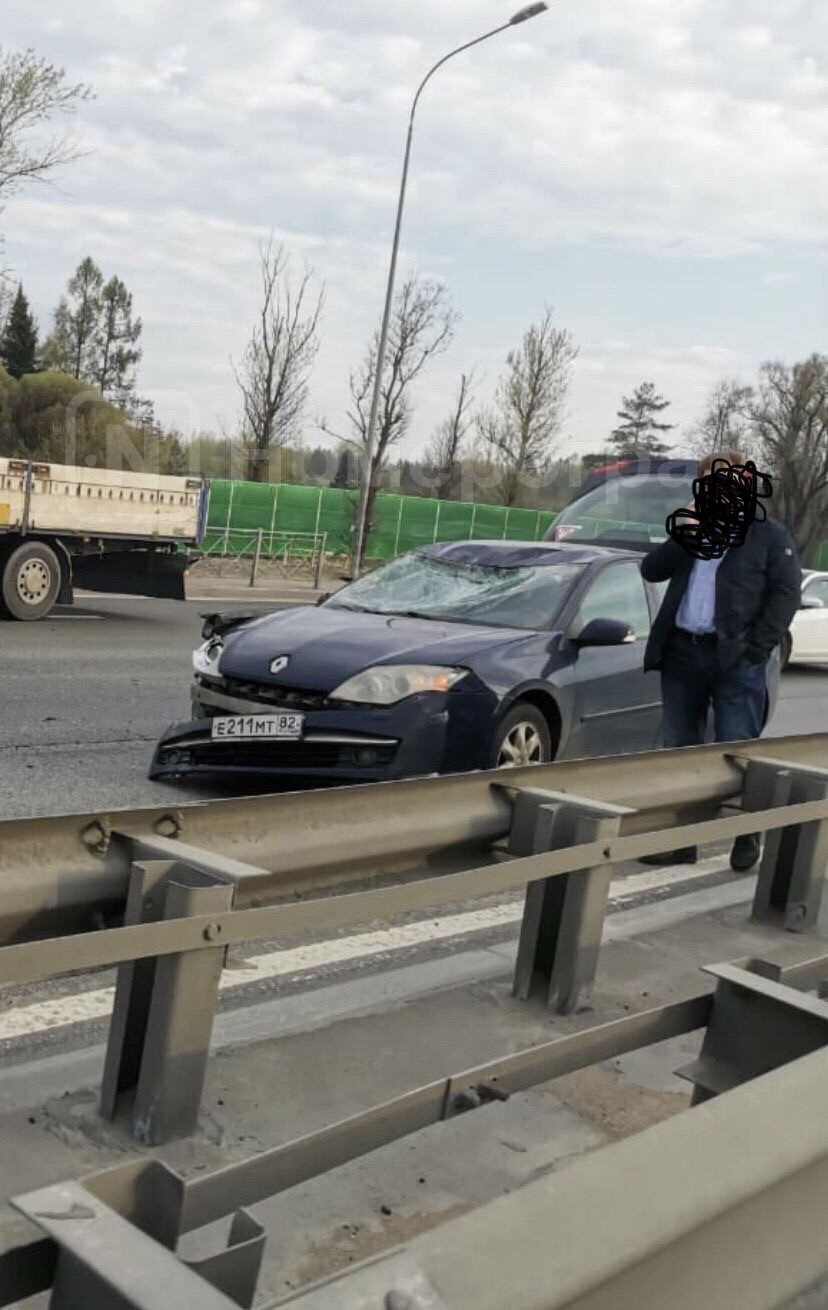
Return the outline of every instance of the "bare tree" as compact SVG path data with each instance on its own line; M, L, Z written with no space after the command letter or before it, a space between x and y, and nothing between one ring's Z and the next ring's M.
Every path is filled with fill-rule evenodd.
M571 366L578 353L570 332L554 327L552 308L547 308L540 323L531 325L525 333L521 345L506 356L507 371L498 383L493 406L477 418L478 433L484 446L489 448L502 471L502 501L507 507L515 504L524 478L540 475L549 463L563 416L569 385Z
M473 372L462 374L451 413L439 425L426 450L425 459L434 483L435 495L440 499L449 499L455 494L458 475L462 460L464 441L471 424L470 412L474 396L475 379Z
M442 284L411 275L402 285L395 300L383 373L375 442L368 472L368 495L366 515L366 540L370 531L374 503L390 451L409 430L413 411L410 390L430 359L446 350L453 338L459 316L453 308L446 289ZM337 437L358 450L363 468L367 462L367 442L371 403L380 334L376 332L357 371L350 378L351 404L346 416L352 435ZM322 421L321 426L330 436L339 436Z
M704 414L690 431L692 452L702 458L708 454L724 449L740 450L747 455L750 438L748 413L753 395L752 389L732 379L724 379L715 385L709 394Z
M22 181L36 179L42 180L57 167L78 158L79 152L71 137L59 132L48 139L40 138L39 129L55 115L73 113L79 105L91 98L91 90L83 84L66 83L64 70L53 65L30 50L0 54L0 205L10 196Z
M828 356L815 355L791 367L778 362L767 362L761 369L759 386L750 403L748 411L750 431L761 459L774 478L773 508L777 516L784 520L794 536L804 562L811 557L823 536L828 507Z
M272 239L260 248L261 303L257 322L240 364L234 371L242 400L242 440L248 453L248 477L255 481L267 481L271 453L289 441L300 436L300 425L308 393L308 378L319 348L318 329L324 305L325 287L313 291L313 271L307 267L295 285L291 274L290 259L281 245L275 247Z

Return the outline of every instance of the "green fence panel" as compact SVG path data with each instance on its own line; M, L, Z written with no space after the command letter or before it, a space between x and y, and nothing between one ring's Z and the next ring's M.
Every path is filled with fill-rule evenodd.
M335 488L324 488L322 494L322 510L319 531L326 535L326 551L335 554L347 554L351 548L351 532L356 519L358 500L357 493Z
M443 542L468 539L471 535L472 519L475 507L468 503L448 501L440 501L437 515L435 515L437 540Z
M234 551L255 549L250 535L261 528L264 533L325 534L327 553L349 554L358 503L357 491L290 484L268 484L214 480L211 485L207 548L215 549L226 539ZM390 559L403 552L433 542L473 539L540 540L557 515L547 512L380 493L375 501L372 530L365 549L368 559ZM278 550L278 537L272 548Z
M447 540L445 536L439 529L438 516L441 502L435 499L411 497L403 497L402 514L400 525L400 534L397 554L425 545L433 544L437 540Z

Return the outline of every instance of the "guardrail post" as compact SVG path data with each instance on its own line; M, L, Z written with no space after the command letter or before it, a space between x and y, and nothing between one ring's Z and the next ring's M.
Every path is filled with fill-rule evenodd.
M813 928L819 919L828 860L828 819L772 830L766 836L752 912L753 920L781 923L787 931L802 933ZM828 798L828 769L793 765L784 761L753 757L747 763L743 794L743 810L754 811Z
M255 587L259 568L263 539L263 529L260 527L257 531L255 551L251 569L250 583L249 584L251 588Z
M512 992L518 999L527 999L536 992L545 992L548 1006L565 1015L574 1012L588 997L595 978L612 873L611 862L593 868L530 883L527 890ZM621 818L633 810L560 793L525 789L517 795L507 854L516 857L597 841L609 841L618 834Z
M704 971L718 979L711 1012L698 1059L675 1072L694 1085L692 1104L696 1105L820 1048L828 1044L828 1003L754 971L730 964L707 967Z
M120 967L102 1087L101 1113L112 1118L122 1097L134 1090L133 1134L139 1142L152 1146L193 1131L197 1123L225 948L218 940L215 948L128 963ZM133 866L125 922L130 923L219 913L232 907L234 884L179 863L151 861Z

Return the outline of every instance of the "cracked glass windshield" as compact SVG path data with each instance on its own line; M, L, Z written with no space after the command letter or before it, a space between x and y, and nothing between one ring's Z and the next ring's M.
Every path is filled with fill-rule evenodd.
M413 553L399 558L347 587L326 602L326 608L338 608L535 630L548 627L557 614L574 580L584 567L580 564L566 563L509 568L447 561L421 554Z

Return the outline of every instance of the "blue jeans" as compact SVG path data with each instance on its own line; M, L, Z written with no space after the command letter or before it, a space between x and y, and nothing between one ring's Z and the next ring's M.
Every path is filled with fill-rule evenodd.
M720 672L716 645L694 643L680 632L675 632L665 650L661 677L663 708L662 732L664 748L704 744L709 709L713 709L715 741L725 742L755 739L761 735L766 715L767 689L765 664L753 664L743 659L725 673Z

